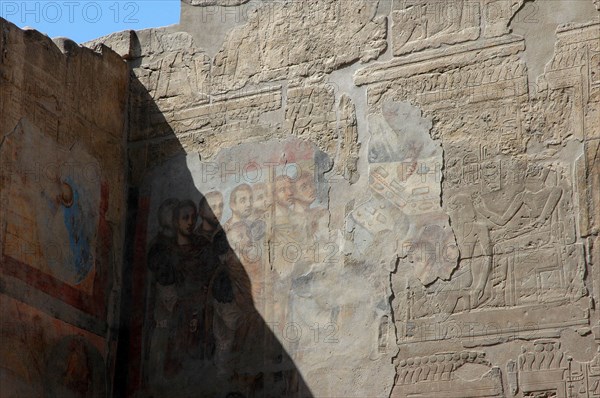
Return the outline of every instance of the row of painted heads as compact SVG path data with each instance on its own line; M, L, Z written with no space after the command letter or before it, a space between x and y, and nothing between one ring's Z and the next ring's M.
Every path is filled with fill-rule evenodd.
M260 182L252 185L245 183L237 185L231 192L229 196L229 206L232 212L242 219L250 219L253 213L258 214L267 212L275 204L282 207L289 208L296 205L308 207L316 200L316 188L312 174L302 174L298 179L292 179L286 176L277 176L273 183ZM158 220L161 228L171 228L177 225L184 211L202 219L215 226L219 224L223 215L224 205L224 196L222 192L215 190L206 193L200 200L197 207L193 201L170 198L163 201L158 210Z

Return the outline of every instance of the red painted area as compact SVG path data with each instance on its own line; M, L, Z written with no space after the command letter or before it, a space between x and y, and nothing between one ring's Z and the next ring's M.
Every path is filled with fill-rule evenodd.
M36 268L7 256L2 256L0 263L0 270L5 274L19 279L31 286L97 318L102 320L106 320L106 309L107 295L110 291L109 276L110 255L112 247L112 231L105 217L108 206L109 190L108 183L103 182L101 188L101 195L99 221L97 239L97 249L94 268L94 281L93 294L88 294Z

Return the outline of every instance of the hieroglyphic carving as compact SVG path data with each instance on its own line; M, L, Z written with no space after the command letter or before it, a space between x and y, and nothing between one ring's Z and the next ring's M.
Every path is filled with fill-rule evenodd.
M330 85L323 85L319 86L313 86L289 88L287 94L286 117L286 128L294 135L302 139L306 139L310 137L314 137L320 149L328 153L334 153L337 148L338 143L337 118L335 106L336 101L335 98L334 86Z
M585 277L584 243L577 238L574 214L576 195L573 174L577 144L567 144L574 138L581 137L569 122L577 105L568 89L542 92L530 100L525 66L517 54L523 49L521 41L500 37L479 43L462 44L435 52L415 54L360 70L355 75L355 84L367 84L368 100L371 113L379 112L389 100L413 100L435 119L431 137L441 139L445 156L443 188L444 209L449 215L460 253L460 264L449 281L439 280L425 286L416 279L402 282L398 289L407 289L407 294L399 296L398 319L406 319L407 330L400 333L401 341L426 341L450 338L442 332L427 336L419 332L432 324L477 321L501 321L506 316L521 314L527 307L536 312L553 302L573 309L569 315L557 311L550 321L536 323L536 327L552 335L556 327L588 323ZM484 336L524 333L509 325L489 330L484 327L475 333L489 342L494 341ZM401 253L401 264L410 265L418 254L409 249ZM542 146L561 145L566 147L544 150ZM529 148L537 148L536 155L527 154Z
M580 25L567 25L558 28L554 56L546 67L545 74L537 83L540 91L546 90L550 91L549 97L557 97L551 92L561 90L568 93L572 108L571 115L567 119L570 124L573 137L580 140L584 138L598 138L598 121L600 94L600 86L598 66L600 58L600 45L597 39L599 23L589 23Z
M139 51L132 55L136 57L136 67L132 68L132 72L135 77L130 89L133 113L129 141L152 138L165 135L168 130L162 126L170 117L174 111L181 112L209 102L208 96L210 92L209 77L210 64L209 59L202 50L196 48L190 35L182 32L173 33L160 29L152 29L136 33L135 40ZM186 104L182 108L179 104Z
M527 398L542 397L571 398L577 397L596 398L600 397L600 351L591 362L580 362L568 355L562 350L560 341L554 340L536 340L531 347L522 347L523 351L516 361L517 372L517 380L513 394L519 390L521 397Z
M393 55L398 56L423 49L439 47L444 44L452 44L477 39L480 34L480 10L478 2L466 1L462 0L443 2L436 0L409 0L400 2L402 9L391 12L392 26Z
M384 93L396 100L404 100L414 98L427 109L453 108L461 104L481 102L505 98L517 98L527 93L527 79L525 65L514 55L523 50L523 42L512 39L496 39L480 44L466 44L453 49L448 53L444 51L437 57L416 54L410 58L399 61L393 61L357 71L355 75L355 83L359 85L368 84L370 110L375 110Z
M364 62L375 58L386 49L386 18L373 16L379 2L360 0L349 6L332 0L324 1L309 0L301 2L267 2L250 15L247 24L232 31L214 61L212 74L213 78L213 87L224 91L241 88L247 84L285 79L293 80L302 77L319 77L341 66L360 60ZM288 41L291 36L297 41L291 47ZM343 24L345 28L341 30L337 28Z
M359 156L358 153L360 146L358 135L358 129L356 117L355 105L348 95L343 94L340 99L338 107L338 113L339 123L338 125L340 142L337 157L334 161L334 167L336 172L351 182L356 182L359 177L359 173L357 164Z
M486 357L484 352L469 351L436 353L428 356L416 357L400 360L397 366L397 377L391 398L418 397L427 397L432 396L450 398L467 397L480 398L504 397L500 369L492 366ZM466 375L460 372L468 368Z
M151 122L148 126L151 130L165 135L152 138L139 129L141 140L132 140L128 151L133 161L133 177L136 182L141 178L141 170L158 165L173 156L181 152L182 148L187 152L197 151L206 156L214 155L221 145L233 144L239 142L243 136L245 141L260 140L277 128L263 119L272 113L280 110L282 105L282 94L280 85L261 89L248 90L233 94L211 96L211 103L199 104L189 103L170 112ZM144 122L138 122L135 126L145 126ZM164 131L161 127L168 122L168 126Z
M464 167L460 188L448 187L449 199L447 206L461 254L460 267L449 282L439 281L425 289L411 284L408 302L412 319L437 315L466 312L478 308L513 308L544 305L552 302L566 305L575 304L588 293L584 285L585 267L583 245L576 242L572 186L569 181L571 172L569 167L559 163L542 165L511 159L486 170L496 170L501 178L495 182L496 190L481 190L480 185L486 168L469 169L469 162ZM558 316L546 326L539 322L538 327L551 327L562 317ZM587 316L580 312L580 320L585 322ZM565 317L564 322L571 323L570 317Z
M482 36L486 38L494 38L510 33L509 23L511 19L523 4L525 0L478 0L474 1L462 0L443 1L435 0L404 0L398 2L391 14L393 52L396 57L422 50L439 48L443 45L455 44L475 40Z
M357 171L358 152L359 146L357 124L354 103L348 95L344 93L336 102L336 86L331 84L288 88L287 96L284 128L294 135L302 139L314 141L321 150L335 158L334 162L335 172L350 181L355 181L358 177Z
M511 31L509 25L511 19L515 14L526 2L526 0L482 0L481 6L483 10L482 12L485 20L484 37L495 37L507 34ZM530 17L532 23L536 19L529 14L535 14L535 8L523 19L530 21L525 18Z

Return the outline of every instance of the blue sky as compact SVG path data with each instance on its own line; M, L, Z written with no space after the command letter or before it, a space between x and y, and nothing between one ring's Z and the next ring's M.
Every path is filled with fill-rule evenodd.
M21 28L28 26L36 29L51 37L64 36L80 43L118 31L130 29L140 29L170 25L178 23L180 14L180 0L145 0L139 1L123 0L0 0L0 17L7 19Z

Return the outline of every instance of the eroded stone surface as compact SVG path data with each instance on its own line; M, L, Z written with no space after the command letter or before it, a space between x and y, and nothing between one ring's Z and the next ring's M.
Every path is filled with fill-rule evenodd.
M340 67L359 60L365 62L374 59L386 49L386 19L375 15L378 2L358 0L350 5L332 1L320 1L310 0L301 2L266 3L249 15L246 24L231 31L219 53L215 56L213 68L214 79L213 84L217 89L226 91L241 88L248 84L285 79L295 80L306 78L316 79ZM294 45L289 46L288 37L295 37ZM337 29L342 25L345 29Z

